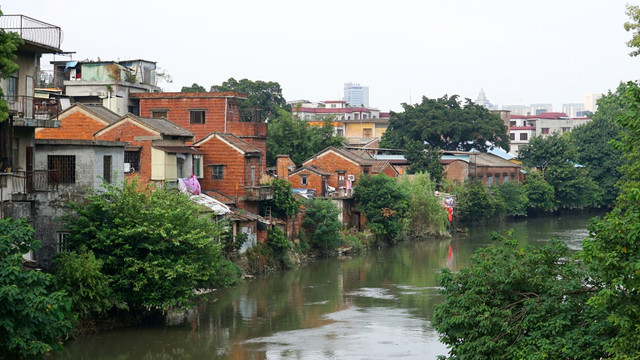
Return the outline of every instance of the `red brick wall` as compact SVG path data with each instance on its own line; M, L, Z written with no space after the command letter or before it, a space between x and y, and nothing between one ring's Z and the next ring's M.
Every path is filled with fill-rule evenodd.
M398 174L392 166L391 164L387 164L389 165L385 166L382 172L390 177L396 177Z
M133 139L139 136L151 136L156 134L154 134L129 122L125 122L96 137L96 140L121 141L125 141L131 146L135 146L142 147L140 151L140 169L135 169L136 172L129 174L125 174L125 178L130 179L137 175L141 184L145 184L149 182L151 178L151 155L152 141L150 140L138 141Z
M278 155L277 159L275 160L277 161L276 166L276 175L278 179L288 179L290 171L289 172L289 167L291 166L295 167L295 163L290 159L289 155Z
M61 124L60 128L43 128L38 130L35 134L35 139L54 139L77 140L94 140L94 136L93 134L106 126L107 125L94 119L80 111L75 111L60 119Z
M204 165L204 175L201 184L203 190L216 190L235 199L237 194L238 197L245 195L244 185L245 187L245 156L217 138L213 137L198 148L203 153ZM212 179L212 176L210 164L225 164L223 172L223 179L219 180Z
M445 178L448 180L453 181L458 184L462 184L468 175L468 170L469 166L467 162L460 160L453 161L445 166Z
M520 168L516 167L476 167L476 177L482 173L482 181L484 185L488 185L488 174L491 174L493 178L493 184L495 185L504 183L504 179L503 174L506 173L509 177L509 181L513 181L520 182L522 181L520 173ZM514 178L510 177L513 173ZM494 176L499 173L498 177Z
M292 185L292 188L309 189L315 189L317 196L322 196L322 177L316 173L305 169L289 177L289 181ZM303 177L300 175L306 175L308 180L308 185L302 185L301 178Z
M338 189L338 179L337 170L345 170L345 185L347 175L355 175L357 181L362 172L360 166L343 158L332 152L329 152L318 158L312 160L304 165L309 166L314 165L331 173L329 180L329 185Z

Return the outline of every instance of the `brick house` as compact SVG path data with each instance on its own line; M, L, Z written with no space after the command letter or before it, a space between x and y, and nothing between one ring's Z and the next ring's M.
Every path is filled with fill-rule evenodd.
M206 192L213 191L235 200L236 206L250 212L258 213L258 201L272 199L272 187L260 184L261 178L266 175L265 162L265 153L260 149L237 136L228 133L212 132L207 136L191 145L202 153L204 170L201 182L202 189Z
M445 178L457 184L462 184L469 178L474 178L479 180L486 186L496 185L511 181L522 182L523 178L520 165L511 161L506 160L496 155L490 153L470 152L450 152L443 155L440 162L444 167Z
M58 116L60 123L60 128L44 128L36 129L35 139L48 139L52 140L56 139L75 140L95 140L94 134L103 128L118 121L122 117L100 105L86 105L77 103L61 112Z
M196 141L200 140L208 136L213 132L233 134L266 154L267 124L260 121L260 117L253 113L249 114L241 113L241 103L247 99L246 95L235 92L210 92L198 93L165 92L161 93L143 93L131 94L131 98L139 102L139 116L153 118L164 118L184 128L193 133ZM261 160L264 167L266 159L263 155Z
M302 166L289 174L288 180L292 184L292 188L301 189L314 190L316 195L316 196L323 197L327 195L327 187L331 173L315 166Z
M128 142L124 152L124 170L126 179L138 176L139 181L143 184L150 182L177 182L177 178L184 178L193 174L198 177L202 177L202 161L201 154L196 150L185 145L186 142L193 141L193 134L187 130L165 119L142 118L131 114L127 114L115 122L101 129L95 133L95 140L116 141Z
M312 166L330 174L328 182L328 185L336 189L347 189L356 182L362 174L374 174L383 173L391 177L397 177L399 172L387 161L381 161L373 159L366 151L358 151L339 148L329 147L303 162L302 166L311 167ZM320 194L322 189L317 189Z

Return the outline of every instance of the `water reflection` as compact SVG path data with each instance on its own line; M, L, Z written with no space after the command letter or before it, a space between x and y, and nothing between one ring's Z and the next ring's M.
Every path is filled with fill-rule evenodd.
M60 359L293 359L406 358L433 359L446 351L429 325L432 318L434 305L442 301L436 284L440 269L446 267L455 271L469 263L470 256L478 247L490 245L489 232L514 228L516 238L522 243L541 244L553 237L562 239L573 248L578 248L587 233L588 216L574 216L565 218L531 219L505 225L470 229L468 233L456 235L453 239L405 244L351 258L319 260L297 270L265 276L233 288L213 293L195 314L187 314L187 321L179 325L156 328L143 328L119 330L72 342Z

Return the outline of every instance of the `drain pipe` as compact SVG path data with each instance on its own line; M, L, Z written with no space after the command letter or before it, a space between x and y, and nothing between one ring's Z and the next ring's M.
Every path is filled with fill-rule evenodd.
M227 133L227 120L228 102L228 98L229 97L225 96L225 105L224 122L224 132Z

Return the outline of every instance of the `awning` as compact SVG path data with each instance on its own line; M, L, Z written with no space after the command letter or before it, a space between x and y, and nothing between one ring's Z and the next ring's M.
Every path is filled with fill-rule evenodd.
M66 72L68 68L73 68L77 66L78 62L79 61L69 61L71 62L67 62L64 70Z
M200 155L203 154L203 153L188 146L152 146L156 149L163 151L167 153L171 153L190 154Z

